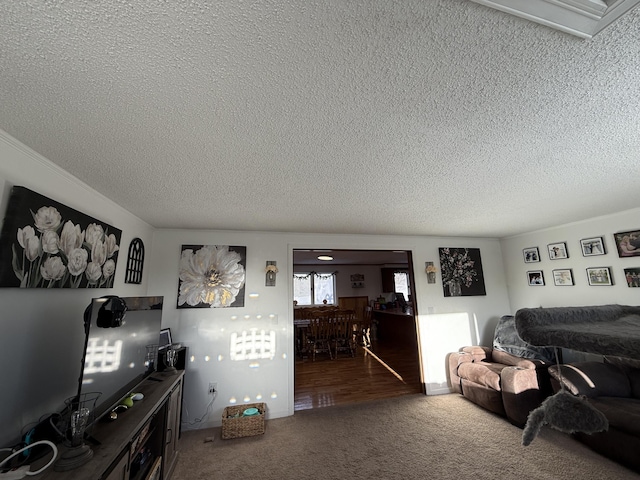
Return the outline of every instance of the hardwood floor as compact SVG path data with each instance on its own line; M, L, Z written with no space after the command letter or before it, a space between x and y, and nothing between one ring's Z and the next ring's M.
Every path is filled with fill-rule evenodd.
M400 346L375 342L370 350L359 346L354 358L342 352L337 359L332 360L326 355L317 355L315 362L306 357L297 359L295 365L295 377L294 410L300 410L386 398L422 392L422 385L420 381L418 352L415 346Z

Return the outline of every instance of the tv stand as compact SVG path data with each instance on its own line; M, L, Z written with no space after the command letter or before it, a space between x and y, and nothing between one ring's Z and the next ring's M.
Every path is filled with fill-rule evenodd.
M157 372L135 387L134 392L144 393L144 398L134 403L133 407L120 413L114 421L98 421L89 433L98 443L88 442L93 451L93 458L83 465L75 469L63 472L54 471L52 467L42 474L41 479L47 480L169 480L174 470L178 455L178 440L180 432L182 398L184 371L180 370L171 374ZM61 446L61 453L66 449Z

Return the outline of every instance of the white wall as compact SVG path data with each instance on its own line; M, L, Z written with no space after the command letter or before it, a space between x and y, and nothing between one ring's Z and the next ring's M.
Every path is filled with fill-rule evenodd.
M338 298L343 297L367 296L370 301L380 296L382 292L382 286L381 267L378 265L339 265L333 270L338 270L336 288ZM364 287L360 288L353 288L350 278L354 274L360 274L364 275ZM313 269L319 271L320 266Z
M0 447L13 445L25 428L46 414L59 410L64 400L76 392L83 344L82 314L92 298L109 294L125 296L164 295L163 326L172 328L175 340L185 343L193 360L188 363L185 387L185 420L206 419L185 428L197 428L220 424L222 409L234 399L238 402L261 400L267 402L271 418L293 414L294 364L293 348L292 259L294 248L337 249L412 250L414 262L416 303L422 313L468 313L468 328L456 325L448 341L456 348L469 340L490 343L495 323L509 308L500 243L497 239L269 233L253 232L153 230L150 226L0 130L1 213L5 211L11 186L21 185L121 229L122 236L114 289L71 290L67 289L46 290L0 289L0 302L2 307L0 364L5 365L5 382L0 397ZM181 244L239 244L247 247L246 307L230 309L177 309L178 265ZM438 266L438 246L481 248L487 296L444 298L439 277L436 284L427 284L423 262L432 261ZM276 330L278 355L272 360L256 362L231 362L229 358L229 333L253 327ZM124 284L127 251L131 238L140 237L147 248L142 285ZM265 260L276 260L280 270L275 287L264 287ZM430 371L445 372L444 355L424 353ZM218 382L219 394L211 407L211 415L205 416L210 398L206 391L209 381ZM431 394L443 391L441 381L426 378L427 387ZM448 331L447 325L439 325L438 332Z
M54 289L56 290L7 288L0 289L1 316L0 321L0 363L3 367L3 387L0 391L0 447L13 445L27 426L37 421L42 416L59 410L65 399L76 393L84 342L83 313L91 298L111 294L127 296L146 295L148 268L144 273L143 283L139 285L124 284L127 250L132 237L142 238L148 251L152 250L152 227L113 203L0 130L0 210L3 219L12 185L28 188L122 230L121 247L118 257L114 289Z
M416 300L421 311L435 313L466 312L470 319L464 334L459 336L459 325L454 329L455 335L449 341L458 348L472 339L490 343L497 318L509 311L499 240L489 239L276 233L203 230L157 230L154 235L154 247L150 262L149 295L164 295L163 325L171 328L174 339L186 345L192 358L187 367L185 386L185 421L191 422L204 416L210 400L207 392L208 382L217 382L219 394L210 409L210 414L201 423L186 424L184 428L201 428L221 424L222 409L231 403L263 401L267 403L269 419L293 414L294 368L293 330L292 265L293 248L389 250L412 250L416 280ZM167 299L177 298L179 258L182 244L238 245L247 247L245 307L239 308L197 309L178 309L175 302ZM424 261L433 261L438 265L438 247L480 247L482 257L487 296L444 298L441 283L428 284L424 272ZM229 338L232 333L253 328L277 331L277 353L272 360L248 361L231 361L229 357ZM264 287L264 269L266 260L276 260L279 270L275 287ZM426 360L443 375L445 371L445 355L430 356L426 353ZM444 393L439 378L431 393Z
M640 209L634 209L612 215L600 217L580 222L503 239L501 242L511 306L514 313L518 308L529 307L579 306L585 305L618 304L638 305L640 298L640 288L628 288L624 275L624 268L640 268L640 257L619 258L614 240L613 234L617 232L640 230ZM600 267L611 267L614 281L614 286L589 286L585 268ZM607 252L605 255L583 257L579 240L599 236L604 237ZM572 268L575 286L554 286L552 269ZM558 260L550 260L547 251L548 243L566 242L570 258ZM530 270L542 270L544 274L545 286L528 286L526 274ZM541 260L539 263L523 263L523 248L539 247Z

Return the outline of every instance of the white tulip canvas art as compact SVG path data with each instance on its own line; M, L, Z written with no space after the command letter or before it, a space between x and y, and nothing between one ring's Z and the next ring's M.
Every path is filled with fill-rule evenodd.
M121 236L121 230L21 186L14 186L11 191L0 239L0 287L37 288L113 288Z

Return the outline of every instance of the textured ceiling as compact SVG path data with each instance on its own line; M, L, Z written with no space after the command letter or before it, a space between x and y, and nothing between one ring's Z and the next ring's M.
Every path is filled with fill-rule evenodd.
M445 235L503 237L640 206L640 9L636 9L588 41L464 0L349 1L116 1L0 1L0 128L155 227L343 233Z

